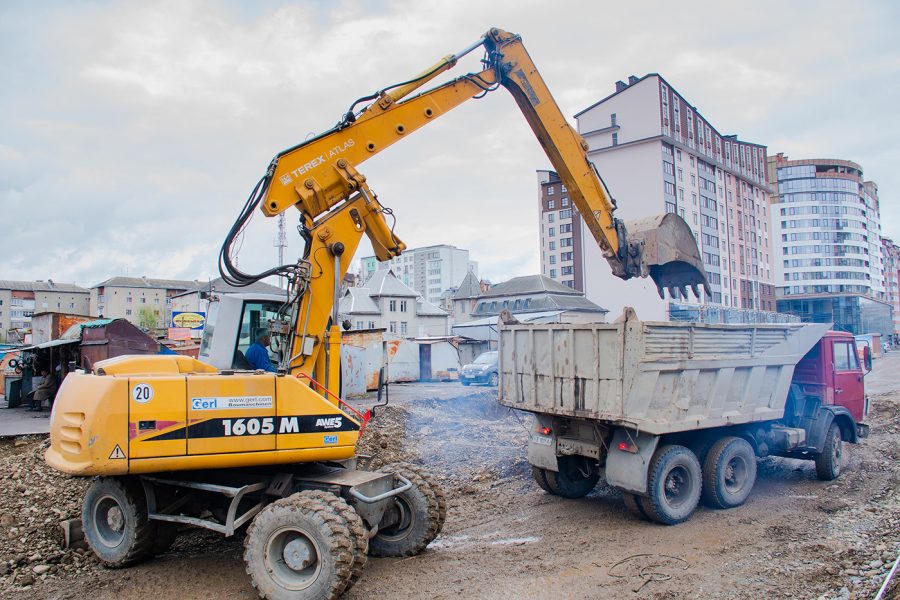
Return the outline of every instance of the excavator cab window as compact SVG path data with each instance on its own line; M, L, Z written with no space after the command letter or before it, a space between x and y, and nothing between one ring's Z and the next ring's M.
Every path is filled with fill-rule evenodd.
M255 342L261 332L268 332L269 320L278 319L278 311L280 307L279 303L251 302L246 302L243 307L236 346L235 358L236 362L241 358L245 358L247 351L251 344ZM268 346L269 359L277 364L280 356Z

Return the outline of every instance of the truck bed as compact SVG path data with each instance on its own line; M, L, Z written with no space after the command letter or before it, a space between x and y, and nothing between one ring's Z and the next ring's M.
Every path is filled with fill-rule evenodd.
M500 325L499 363L500 375L499 400L502 405L526 411L597 420L657 435L675 432L781 418L795 365L829 328L830 324L772 324L732 325L640 321L630 309L615 324Z

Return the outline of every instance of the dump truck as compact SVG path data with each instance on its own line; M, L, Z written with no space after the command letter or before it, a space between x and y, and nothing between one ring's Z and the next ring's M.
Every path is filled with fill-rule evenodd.
M587 495L602 476L609 485L622 491L627 507L643 517L669 526L688 520L701 499L712 508L736 508L746 500L756 480L757 457L774 456L813 460L819 479L832 480L840 474L844 442L855 443L869 432L863 421L868 412L863 376L871 369L871 354L864 350L862 367L852 334L830 331L830 324L753 324L731 325L642 321L628 308L618 320L609 324L501 324L499 403L535 415L526 452L536 483L548 493L574 499Z

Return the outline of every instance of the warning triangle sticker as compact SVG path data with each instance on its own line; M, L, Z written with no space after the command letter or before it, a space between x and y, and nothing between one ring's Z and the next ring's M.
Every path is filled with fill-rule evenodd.
M114 449L110 454L109 459L126 459L126 456L118 444L117 444Z

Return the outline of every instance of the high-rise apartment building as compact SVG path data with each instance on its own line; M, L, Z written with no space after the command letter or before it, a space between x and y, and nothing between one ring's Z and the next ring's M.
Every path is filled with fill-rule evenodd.
M884 270L884 277L885 295L887 302L891 305L893 326L892 339L894 345L900 344L900 246L894 244L892 240L887 238L882 238L882 259Z
M440 305L442 293L451 288L460 285L470 271L477 275L477 262L469 260L469 251L450 245L437 245L405 250L402 255L385 262L380 262L373 256L361 258L361 279L364 284L378 270L391 270L403 284L413 289L430 303Z
M686 221L696 237L710 281L711 295L703 294L700 304L768 312L776 309L773 281L774 275L768 219L765 146L740 140L735 135L723 135L658 73L616 82L616 92L577 114L578 131L590 145L589 154L618 205L617 216L624 221L674 211ZM541 213L542 273L564 283L571 277L572 287L584 290L588 299L610 308L613 315L626 305L635 306L642 318L667 319L673 308L694 305L695 298L658 299L653 282L622 282L613 278L596 242L585 227L580 227L577 218L571 225L571 247L559 248L558 227L551 234L550 216L558 222L561 203L569 200L551 174L539 174ZM549 208L551 186L557 201ZM571 253L572 262L563 259L562 252Z
M776 248L776 275L779 311L799 315L803 320L835 323L835 328L856 334L879 332L887 334L893 331L889 305L886 299L878 190L873 182L864 180L862 167L852 161L837 159L790 160L780 153L768 159L768 175L772 189L771 205L773 234Z

